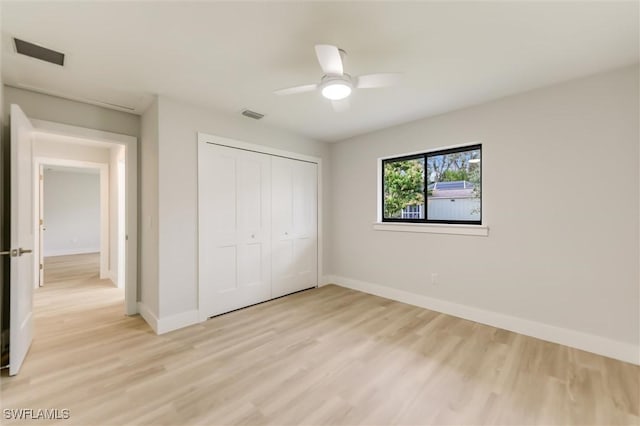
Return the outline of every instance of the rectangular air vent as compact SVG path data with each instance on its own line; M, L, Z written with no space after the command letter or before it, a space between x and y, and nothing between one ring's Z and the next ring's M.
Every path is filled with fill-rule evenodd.
M17 53L55 64L60 66L64 66L65 55L64 54L20 39L14 38L14 41Z
M242 115L243 115L250 118L258 120L264 117L264 115L247 109L246 109L242 111Z

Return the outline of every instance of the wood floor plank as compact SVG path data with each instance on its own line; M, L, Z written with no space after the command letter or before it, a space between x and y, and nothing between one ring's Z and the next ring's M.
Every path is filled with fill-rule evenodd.
M71 419L59 422L82 425L295 425L446 425L640 425L640 367L431 311L331 285L306 291L211 319L205 322L157 337L140 317L123 316L123 292L107 280L100 280L97 254L46 258L44 286L36 291L34 303L35 339L19 376L9 378L5 369L0 380L1 408L69 408Z

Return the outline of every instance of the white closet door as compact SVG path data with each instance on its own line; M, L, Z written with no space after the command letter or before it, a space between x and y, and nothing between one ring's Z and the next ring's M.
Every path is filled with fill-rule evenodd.
M198 159L199 231L199 298L201 319L230 311L267 300L271 298L271 265L270 252L271 232L270 228L271 200L271 156L210 144L200 144Z
M273 156L272 162L272 298L317 286L317 164Z

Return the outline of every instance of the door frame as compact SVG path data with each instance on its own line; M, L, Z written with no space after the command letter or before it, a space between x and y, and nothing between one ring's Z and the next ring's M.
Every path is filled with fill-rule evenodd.
M103 163L64 159L52 157L34 157L34 180L35 184L34 193L34 215L36 231L34 233L36 240L34 246L38 252L35 257L41 265L43 261L43 249L42 226L39 220L44 217L40 215L43 211L43 198L44 192L42 188L41 179L43 166L48 165L96 169L99 170L100 202L100 270L99 275L100 279L110 278L109 260L110 256L110 235L109 231L110 225L110 195L109 186L110 182L109 171L109 163ZM40 287L43 283L43 271L38 265L34 269L34 273L38 273Z
M62 136L68 138L74 138L99 143L119 144L125 147L125 202L126 206L125 221L126 248L125 275L125 315L134 315L138 313L137 299L138 289L137 271L138 267L138 220L137 193L138 189L137 152L138 139L133 136L75 126L43 120L31 119L35 133Z
M249 143L225 137L199 132L197 134L198 146L207 143L217 145L281 157L313 163L317 164L317 275L316 280L318 287L326 284L324 274L323 251L323 194L322 189L323 175L322 158L279 149L257 144ZM200 290L200 281L198 276L198 294ZM200 313L200 321L207 319L201 317L205 314Z

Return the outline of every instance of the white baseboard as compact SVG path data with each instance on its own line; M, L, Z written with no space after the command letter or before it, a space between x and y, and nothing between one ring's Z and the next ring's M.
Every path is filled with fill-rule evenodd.
M144 304L141 302L137 302L138 307L138 311L142 318L146 321L156 334L158 334L158 319L154 313Z
M199 314L198 310L193 310L162 318L162 317L157 320L157 329L155 330L157 334L162 334L185 327L195 324L199 323Z
M68 248L66 249L60 249L48 250L43 252L43 257L49 257L70 255L96 253L100 253L100 248Z
M143 319L148 323L155 333L159 335L198 323L198 310L189 311L163 318L158 318L143 302L138 302L138 310Z
M524 319L429 297L385 286L352 279L338 276L325 276L324 278L330 283L412 305L458 317L525 335L579 349L634 364L640 365L640 346L629 343L612 340L604 337Z

